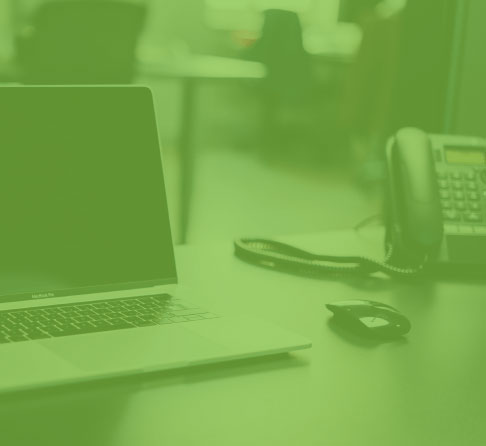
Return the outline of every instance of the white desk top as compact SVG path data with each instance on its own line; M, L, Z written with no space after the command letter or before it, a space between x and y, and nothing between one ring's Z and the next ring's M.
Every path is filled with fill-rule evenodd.
M178 57L164 58L162 53L161 57L140 58L138 64L138 70L141 75L151 77L166 79L205 80L260 80L265 78L266 74L266 67L262 63L208 55L187 55Z
M273 358L250 360L158 374L115 382L94 384L13 398L0 403L0 417L13 432L15 422L34 422L34 430L22 431L22 436L41 429L47 436L46 444L62 444L63 438L71 438L70 444L111 445L285 445L395 445L486 445L486 425L484 421L484 402L486 395L485 324L486 298L484 285L459 283L401 283L388 280L323 280L295 277L257 268L233 258L231 244L217 246L179 247L177 251L181 282L195 288L202 304L227 312L248 313L263 317L310 338L314 344L313 349ZM330 315L323 305L328 302L350 298L374 299L394 305L411 318L413 329L404 341L379 345L347 339L329 324ZM379 237L345 232L318 236L297 237L293 240L323 252L378 251Z

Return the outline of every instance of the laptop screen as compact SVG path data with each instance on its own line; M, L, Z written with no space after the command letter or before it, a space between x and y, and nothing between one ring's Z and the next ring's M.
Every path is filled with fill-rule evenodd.
M160 153L151 93L144 87L1 87L0 95L0 301L48 297L106 290L139 288L176 282L176 273Z

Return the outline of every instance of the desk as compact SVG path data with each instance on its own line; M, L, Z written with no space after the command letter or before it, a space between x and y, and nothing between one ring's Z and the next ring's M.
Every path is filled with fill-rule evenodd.
M256 314L309 337L315 345L312 349L272 358L249 360L163 373L111 382L75 386L3 398L0 404L3 444L134 446L173 445L246 445L415 446L477 446L486 444L484 400L486 396L485 323L486 300L484 284L444 283L402 283L381 279L363 281L313 280L262 270L234 259L230 243L218 246L195 248L184 246L177 249L181 281L198 289L200 303L229 312ZM342 337L329 323L329 314L324 307L325 302L350 298L371 298L395 305L411 318L414 327L404 341L385 344L359 343ZM360 235L349 232L291 238L293 242L325 252L376 252L381 236L365 232Z
M180 207L179 224L179 243L185 243L187 235L192 191L192 183L194 172L194 158L192 140L194 128L194 113L195 91L198 82L207 81L240 81L263 80L266 75L266 67L260 63L207 55L192 55L169 58L165 60L153 56L141 58L138 64L139 73L145 77L160 79L179 79L183 84L182 112L179 147L181 164L179 203Z

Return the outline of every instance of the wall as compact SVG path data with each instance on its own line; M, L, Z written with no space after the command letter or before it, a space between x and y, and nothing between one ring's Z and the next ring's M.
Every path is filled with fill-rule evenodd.
M485 40L486 2L482 0L469 0L466 22L461 64L455 107L455 123L452 129L457 133L486 136L486 59Z

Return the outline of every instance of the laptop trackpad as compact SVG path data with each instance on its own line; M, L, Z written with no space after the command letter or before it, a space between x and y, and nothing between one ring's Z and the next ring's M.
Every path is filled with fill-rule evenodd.
M117 370L121 371L160 370L185 366L196 358L208 358L220 356L225 352L225 348L179 326L163 326L123 330L45 340L41 343L50 350L83 370L101 373L116 373Z

